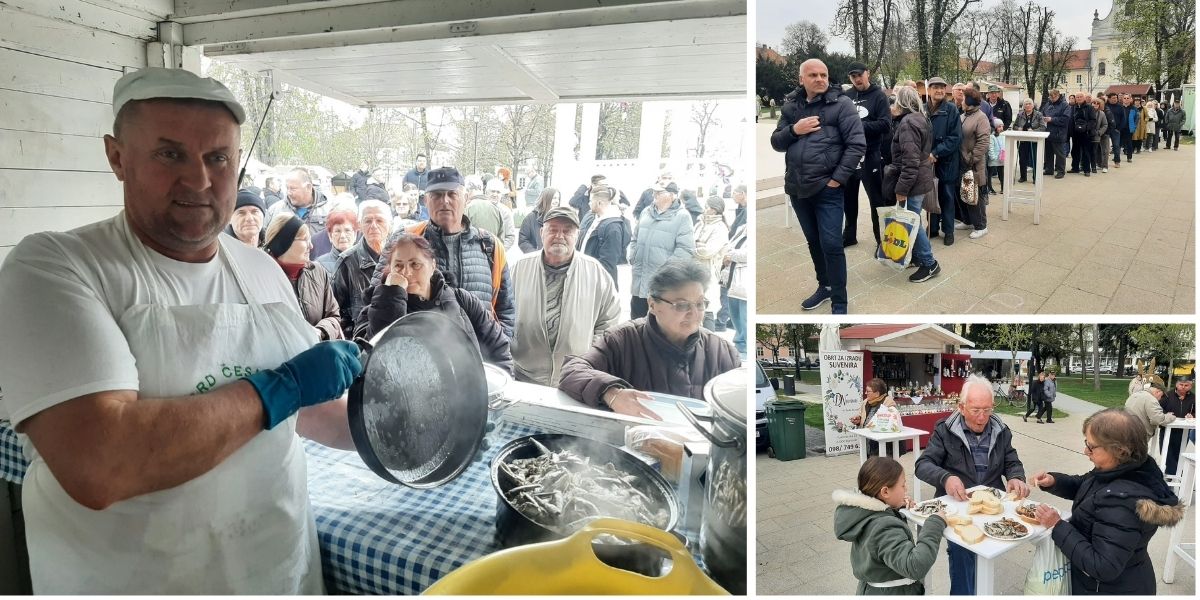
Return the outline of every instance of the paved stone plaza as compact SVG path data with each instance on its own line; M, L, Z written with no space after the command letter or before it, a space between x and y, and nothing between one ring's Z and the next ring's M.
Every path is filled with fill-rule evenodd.
M1047 177L1043 192L1041 223L1034 226L1032 205L1014 205L1006 222L1001 219L1001 196L993 197L988 209L989 235L973 241L961 230L953 246L945 247L940 238L933 239L933 254L943 267L941 275L918 285L906 280L912 270L900 272L875 262L868 198L861 192L858 222L858 245L847 249L849 308L851 314L884 313L927 314L1194 314L1195 294L1195 146L1189 143L1178 150L1136 154L1133 163L1088 177L1071 174L1060 180ZM783 155L770 148L769 137L775 126L764 117L756 127L757 177L756 201L757 275L757 309L759 315L801 314L800 304L817 286L804 238L782 190ZM827 304L814 312L827 315L831 307Z
M811 453L806 459L784 462L768 458L765 453L759 453L755 462L756 516L756 589L758 594L854 595L856 583L850 569L850 543L837 540L832 533L834 504L830 496L835 489L853 489L859 464L858 453L829 458ZM1029 476L1043 470L1080 474L1090 470L1091 464L1082 453L1081 424L1088 408L1099 410L1098 406L1072 398L1062 407L1071 414L1053 424L1024 423L1019 417L1000 415L1014 433L1014 444ZM1170 530L1160 528L1147 548L1155 566L1159 595L1195 595L1195 571L1180 560L1173 585L1161 582ZM1002 595L1020 595L1033 558L1033 545L1024 545L997 559L996 592ZM949 594L948 568L944 541L933 570L933 589L927 592L937 595ZM1180 526L1185 527L1183 542L1194 542L1196 508L1192 506ZM1035 500L1047 502L1061 509L1070 507L1070 502L1038 490L1031 495ZM914 456L910 452L899 460L911 477ZM933 487L922 483L922 499L933 497Z

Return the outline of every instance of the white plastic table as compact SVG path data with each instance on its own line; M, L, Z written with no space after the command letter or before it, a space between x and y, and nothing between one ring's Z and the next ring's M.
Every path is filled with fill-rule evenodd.
M1180 475L1167 475L1165 471L1169 450L1170 430L1177 429L1184 431L1195 430L1196 426L1196 418L1184 419L1180 418L1160 427L1158 431L1158 441L1162 447L1158 457L1158 467L1163 471L1167 481L1173 488L1179 485ZM1182 453L1188 443L1186 432L1183 436L1178 452Z
M1162 577L1165 583L1173 583L1175 579L1175 570L1178 560L1182 559L1194 568L1195 564L1195 543L1181 543L1185 528L1182 523L1172 528L1167 553L1166 561ZM1196 452L1181 454L1179 464L1182 484L1179 490L1179 499L1186 506L1190 506L1194 488Z
M915 459L920 456L920 437L930 432L905 426L899 432L891 433L885 433L875 432L866 427L851 430L851 432L863 438L860 442L860 466L866 461L868 457L866 440L876 441L879 445L879 456L887 456L887 443L892 442L893 446L892 457L899 461L901 441L912 439ZM911 489L914 500L920 501L920 483L916 478L915 469L912 470L913 484Z
M1002 555L1028 543L1032 544L1050 534L1050 530L1039 525L1034 525L1021 521L1032 531L1030 536L1021 540L1013 541L998 540L987 536L977 544L969 544L962 540L951 526L947 526L943 534L947 540L968 550L976 555L976 595L985 596L995 595L995 572L997 559ZM971 515L976 525L982 529L985 523L998 520L1003 517L1008 517L1018 521L1014 511L1018 503L1014 501L1003 501L1004 511L1001 515ZM960 515L967 515L969 501L957 501L947 495L936 498ZM905 508L902 512L919 527L926 519ZM924 581L927 594L932 588L932 569ZM1064 510L1059 512L1063 521L1070 518L1070 510ZM988 488L982 485L969 488L967 493Z
M1007 221L1011 204L1032 204L1034 208L1034 224L1040 224L1040 210L1044 180L1043 169L1044 160L1043 153L1043 144L1047 142L1049 131L1021 131L1009 130L1001 134L1005 147L1003 198L1001 219ZM1034 146L1034 173L1035 181L1032 191L1027 189L1017 190L1015 176L1019 169L1018 142L1031 142Z

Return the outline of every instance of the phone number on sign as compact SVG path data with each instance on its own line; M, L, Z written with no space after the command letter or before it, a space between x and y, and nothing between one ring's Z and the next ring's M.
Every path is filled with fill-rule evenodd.
M826 450L827 454L834 454L844 452L856 451L860 448L858 444L838 444L840 445L828 446Z

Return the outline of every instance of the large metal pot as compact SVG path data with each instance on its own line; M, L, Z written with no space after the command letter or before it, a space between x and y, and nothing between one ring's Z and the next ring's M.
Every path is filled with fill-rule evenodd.
M704 396L711 408L711 415L695 413L681 402L678 406L688 420L712 443L706 472L705 497L700 539L701 552L710 575L733 595L745 595L746 588L747 535L746 531L747 499L746 440L748 395L747 388L748 375L746 367L740 367L711 379L704 389ZM700 421L708 421L709 426L702 425Z

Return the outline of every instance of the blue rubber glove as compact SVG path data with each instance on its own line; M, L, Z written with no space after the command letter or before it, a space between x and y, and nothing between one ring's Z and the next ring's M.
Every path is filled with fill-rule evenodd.
M244 378L254 386L260 397L264 411L264 429L271 429L294 414L301 408L321 403L338 398L348 389L363 368L359 360L359 347L352 342L343 340L321 342L302 352L275 369L260 371Z

